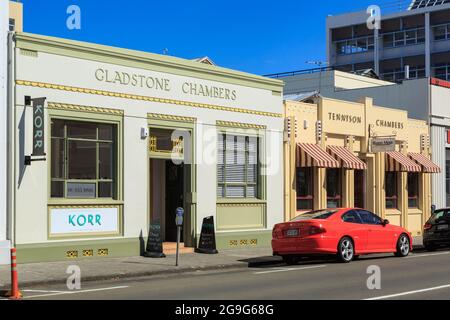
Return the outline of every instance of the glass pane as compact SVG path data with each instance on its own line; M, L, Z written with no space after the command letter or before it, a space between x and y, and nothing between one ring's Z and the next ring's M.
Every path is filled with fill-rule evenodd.
M219 183L223 183L224 181L224 172L225 166L223 165L218 165L218 181Z
M393 34L388 34L383 36L383 43L384 47L389 48L387 47L392 47L393 45L394 38Z
M112 143L99 143L99 179L104 180L109 180L114 179L114 148Z
M217 188L217 197L221 198L225 197L224 191L224 187L223 185L219 185Z
M385 183L385 187L386 197L396 197L397 195L397 188L396 173L394 172L387 172L386 174Z
M439 26L434 28L434 39L437 40L442 40L446 38L446 26Z
M340 175L340 170L338 169L328 169L327 172L327 184L326 182L327 188L327 196L330 197L339 197L340 195L341 186ZM335 208L333 207L328 207L331 208Z
M64 140L62 139L56 138L52 138L51 141L51 177L53 178L57 178L61 179L64 178Z
M329 209L335 208L339 208L340 206L340 201L338 200L327 200L327 208L331 208Z
M97 126L95 123L79 122L67 122L67 134L69 138L84 139L97 139Z
M113 188L114 184L111 182L99 182L98 187L98 194L99 198L112 198L114 197Z
M298 199L297 202L297 211L310 210L314 209L313 208L313 200L308 200Z
M247 170L247 182L250 183L257 183L257 165L248 165Z
M98 126L98 130L99 140L104 140L113 141L114 139L114 132L115 126L113 125L107 125L101 124Z
M230 183L244 183L245 181L245 165L226 165L226 179L225 177L226 182Z
M68 146L68 153L69 157L68 162L68 179L83 179L87 180L96 179L96 142L86 141L69 141Z
M406 34L406 43L409 44L415 44L416 42L416 31L414 30L410 31L406 31L405 36Z
M53 119L51 122L51 136L53 137L57 137L64 138L64 121L62 120Z
M257 196L257 190L256 186L255 186L252 185L247 187L247 192L246 197L249 198L256 198Z
M396 33L395 34L395 46L400 46L404 45L405 36L404 32L398 32Z
M389 209L397 209L397 200L393 199L386 199L386 208Z
M297 171L297 180L296 178L297 186L297 197L302 197L313 196L313 188L312 169L310 168L298 168Z
M159 151L171 151L173 150L173 146L172 137L173 130L161 129L156 129L152 128L151 127L150 132L151 137L155 137L157 142L156 145L156 149Z
M418 202L416 198L412 199L409 199L408 204L409 208L418 208Z
M226 197L233 198L244 198L245 196L245 187L243 186L227 186L226 191Z
M55 181L51 182L51 197L54 198L63 198L64 196L64 182L62 181Z

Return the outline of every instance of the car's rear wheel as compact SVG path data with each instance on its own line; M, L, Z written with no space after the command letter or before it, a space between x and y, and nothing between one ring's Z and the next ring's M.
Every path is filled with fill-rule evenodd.
M298 263L300 259L298 256L284 256L282 257L284 262L289 265L294 265L298 264Z
M338 251L337 256L339 261L346 263L347 263L351 262L354 258L355 257L354 252L354 245L352 239L348 237L345 237L340 240L338 247Z
M397 250L395 255L398 257L405 257L409 255L410 251L410 241L409 237L405 234L402 234L399 238L397 244Z

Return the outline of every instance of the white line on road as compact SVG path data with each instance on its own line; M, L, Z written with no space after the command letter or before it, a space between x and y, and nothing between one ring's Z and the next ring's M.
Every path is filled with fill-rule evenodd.
M26 297L24 298L27 299L40 298L45 297L61 295L68 295L73 294L88 293L93 292L104 291L120 289L124 289L130 287L128 286L119 286L115 287L106 288L92 289L87 290L71 291L67 291L51 293L47 294L37 295Z
M323 268L327 266L325 265L318 265L320 266L315 266L296 268L275 268L271 270L268 271L256 272L253 274L258 275L265 274L283 272L298 271L303 270L314 269Z
M439 290L450 288L450 285L442 285L444 286L440 286L426 289L412 291L395 294L378 297L373 298L365 299L367 301L382 300L409 295L410 295L427 292Z
M25 290L21 290L22 292L39 293L64 293L68 291L56 291L40 290L36 290L29 289Z
M428 254L424 254L418 255L416 254L406 257L406 259L418 258L427 257L438 256L445 255L449 255L450 253L450 252L444 252L440 253Z

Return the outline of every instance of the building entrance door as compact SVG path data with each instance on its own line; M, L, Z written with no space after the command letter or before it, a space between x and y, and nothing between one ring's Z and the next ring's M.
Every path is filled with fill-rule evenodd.
M165 240L169 242L176 242L177 238L177 228L175 223L176 211L177 207L184 207L184 164L176 165L171 161L167 159L166 164L165 177L165 206L166 210L165 219ZM182 230L181 239L184 239L183 234L183 228Z

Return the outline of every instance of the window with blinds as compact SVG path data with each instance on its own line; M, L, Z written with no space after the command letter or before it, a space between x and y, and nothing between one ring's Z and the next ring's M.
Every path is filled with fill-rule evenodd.
M258 138L250 136L231 135L225 134L218 134L218 187L217 192L219 198L258 198L259 156Z

